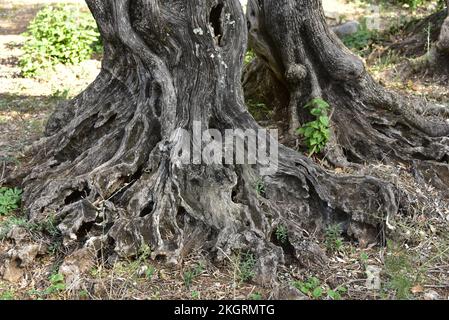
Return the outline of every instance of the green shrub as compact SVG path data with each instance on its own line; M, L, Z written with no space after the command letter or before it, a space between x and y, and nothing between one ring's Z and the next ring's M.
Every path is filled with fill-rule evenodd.
M42 72L43 70L59 63L70 65L79 63L90 58L94 52L101 52L101 43L99 34L96 23L90 13L81 11L79 7L64 5L52 5L45 8L38 12L33 21L31 22L25 35L26 39L23 49L24 53L19 62L23 75L27 77L32 77Z
M22 192L20 189L16 188L12 189L4 187L0 187L0 216L6 215L7 214L19 208L19 204L20 204Z

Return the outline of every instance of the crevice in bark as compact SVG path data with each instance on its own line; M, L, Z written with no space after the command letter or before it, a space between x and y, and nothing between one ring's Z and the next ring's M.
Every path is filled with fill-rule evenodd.
M213 7L210 13L210 16L209 21L213 29L213 35L217 41L218 45L221 46L221 39L223 35L222 22L223 16L222 18L224 6L223 3L219 3Z

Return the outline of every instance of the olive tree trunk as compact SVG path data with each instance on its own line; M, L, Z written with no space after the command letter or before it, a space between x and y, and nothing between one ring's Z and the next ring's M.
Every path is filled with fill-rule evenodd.
M23 181L24 191L23 202L31 220L38 221L55 214L66 245L110 248L121 257L136 255L143 244L151 245L154 258L165 258L168 263L180 263L190 253L203 249L214 260L221 261L238 252L251 252L257 260L255 280L266 285L274 281L278 265L291 258L306 266L324 261L325 257L309 233L322 230L328 224L341 223L345 233L362 242L375 240L387 217L398 211L397 193L393 185L368 176L335 175L323 169L306 157L280 145L278 171L264 175L259 173L264 164L228 165L186 164L172 160L181 136L174 134L181 128L192 132L196 120L201 122L202 130L214 129L223 133L227 129L261 129L245 108L241 83L241 70L247 42L247 24L239 0L87 0L88 4L99 26L104 42L104 59L100 75L84 92L54 113L48 122L46 136L30 149L33 159L28 173ZM279 77L288 74L287 83L293 95L292 102L299 106L303 96L324 96L332 102L336 111L333 120L338 131L338 141L343 142L353 159L373 156L407 157L413 154L418 158L442 159L448 150L442 136L447 134L447 125L442 123L427 124L416 111L404 112L406 100L379 88L364 71L363 64L348 52L325 26L319 1L273 1L259 1L262 10L253 0L249 11L258 7L258 21L271 29L250 30L253 35L267 35L266 47L271 49L266 57ZM282 227L287 230L288 240L280 242L275 232ZM386 144L392 153L384 153Z

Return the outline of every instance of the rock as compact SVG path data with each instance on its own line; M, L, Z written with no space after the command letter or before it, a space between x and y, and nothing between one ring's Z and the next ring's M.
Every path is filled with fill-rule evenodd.
M23 276L24 272L23 268L31 266L34 261L38 255L44 254L46 251L46 246L43 244L26 244L28 245L23 245L19 248L14 248L10 250L7 254L7 261L6 259L3 275L3 279L10 282L15 283L21 280ZM16 236L20 233L13 235Z
M382 270L378 266L368 265L366 268L366 272L367 278L366 283L365 285L367 289L372 290L380 290L381 288L381 283L380 274Z
M59 269L59 273L63 275L68 289L69 291L78 290L81 288L82 279L82 275L87 272L91 270L94 265L95 261L95 256L92 250L88 248L85 248L78 250L66 257L63 263Z
M25 228L17 226L16 226L12 228L7 235L7 238L14 241L16 245L22 242L23 242L29 238L29 234L27 230Z
M29 244L17 249L15 249L11 250L11 254L10 255L12 259L17 261L18 262L20 267L24 268L25 267L30 266L37 256L40 255L45 254L46 250L46 246L42 244Z
M20 268L16 260L7 260L5 264L5 268L3 276L3 279L9 282L13 283L17 283L22 279L23 275L23 269Z
M360 23L356 21L350 21L343 24L333 27L331 28L334 32L339 38L343 38L347 36L351 35L355 33L359 30L360 26Z
M137 274L140 278L141 277L145 276L147 271L148 271L148 266L144 265L142 266L138 269Z
M427 300L440 300L442 299L439 293L433 290L428 290L424 295L424 299Z
M310 298L308 297L296 288L288 284L284 285L279 286L273 290L273 296L275 300L310 300Z

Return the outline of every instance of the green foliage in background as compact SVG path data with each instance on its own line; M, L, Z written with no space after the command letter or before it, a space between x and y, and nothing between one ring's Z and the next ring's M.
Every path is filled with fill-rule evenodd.
M19 62L23 76L30 77L37 75L46 69L60 63L69 65L79 63L90 58L93 53L101 52L102 48L100 37L95 20L90 13L81 11L79 7L64 5L52 5L45 8L38 12L35 18L30 24L26 33L26 41L23 48L24 53Z
M2 216L7 214L19 208L20 203L22 194L21 190L17 188L12 189L4 187L0 187L0 216Z

